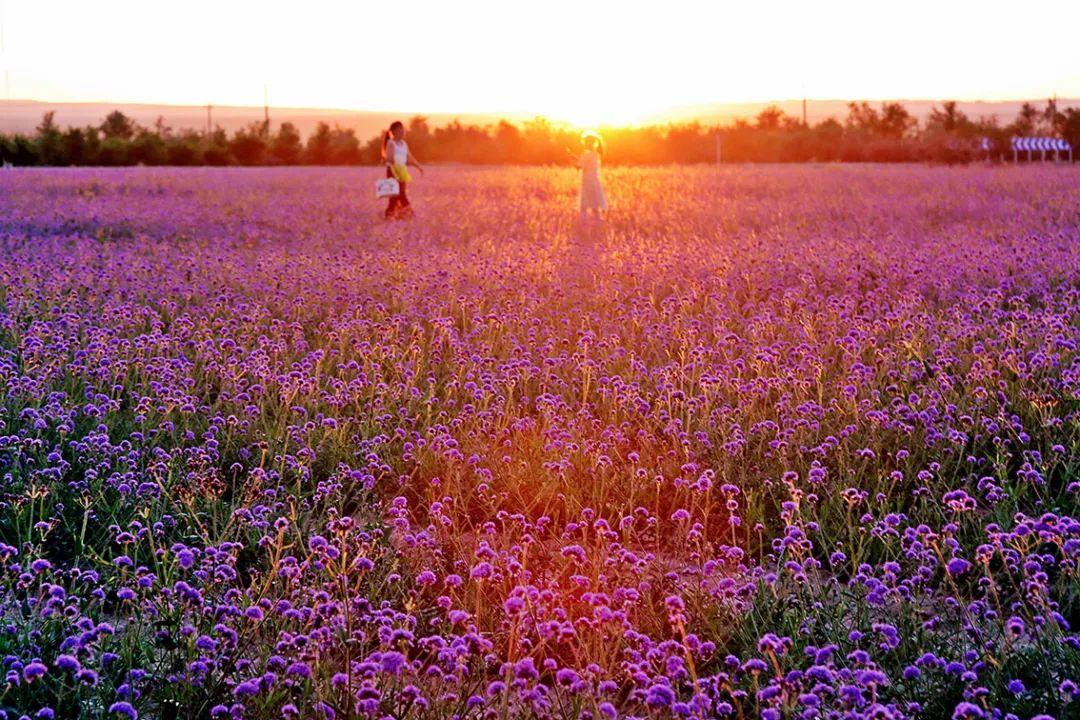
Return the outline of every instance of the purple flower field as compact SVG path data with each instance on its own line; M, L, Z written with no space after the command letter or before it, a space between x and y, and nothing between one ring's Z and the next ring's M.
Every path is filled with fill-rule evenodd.
M0 718L955 718L1080 718L1080 170L1060 167L747 167L609 170L610 219L604 237L584 237L575 226L576 175L568 169L435 169L411 189L418 215L411 222L383 223L365 169L48 170L0 172L0 672Z

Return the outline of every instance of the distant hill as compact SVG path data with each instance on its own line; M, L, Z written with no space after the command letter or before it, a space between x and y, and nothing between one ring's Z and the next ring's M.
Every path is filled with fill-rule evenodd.
M205 130L207 119L207 106L191 106L115 103L62 103L25 100L0 100L0 133L32 132L46 111L56 110L56 121L61 127L96 125L110 112L117 109L143 125L151 127L160 116L174 130L189 128ZM272 125L288 121L293 123L305 138L322 121L354 129L360 139L365 140L376 135L397 119L405 121L418 113L399 113L307 108L270 108ZM211 114L213 124L231 132L264 119L263 107L234 106L213 106ZM501 116L480 114L459 114L434 113L425 115L433 126L440 126L457 119L466 124L490 124L498 121ZM522 117L506 117L512 121L521 121Z
M56 110L56 123L62 126L97 125L110 111L119 110L143 125L151 126L160 116L173 129L205 129L207 120L206 106L189 106L119 103L64 103L27 100L0 100L0 133L32 132L46 111ZM417 113L345 110L322 108L270 108L271 123L292 122L305 137L322 121L354 129L361 141L373 137L396 119L407 120ZM752 118L767 106L775 104L788 114L801 117L801 100L786 100L773 103L716 103L680 106L645 119L646 123L684 122L697 120L705 124L727 123L737 118ZM214 106L212 110L212 123L231 132L264 118L264 108L244 106ZM995 116L1004 123L1013 120L1024 100L995 102L963 101L958 103L961 110L973 118ZM466 124L491 125L503 118L516 123L529 119L530 115L469 113L432 113L427 115L431 126L440 126L457 119ZM847 114L847 100L808 100L807 118L812 124L833 116L841 121ZM921 100L900 100L910 112L922 121L940 101ZM1080 106L1080 99L1058 99L1059 107ZM1029 100L1041 109L1046 103L1045 99ZM871 106L879 106L881 101L871 101Z
M728 123L738 118L753 118L765 108L775 104L786 114L798 117L802 116L802 99L793 99L784 101L751 103L716 103L681 106L670 109L663 114L648 119L657 122L679 122L698 120L705 124ZM1047 98L1027 100L1003 101L957 101L958 108L974 120L984 117L995 117L1004 124L1013 120L1025 102L1030 102L1041 110L1046 106ZM807 100L807 121L812 124L834 117L842 122L847 115L848 100L811 100ZM942 100L910 100L900 99L900 103L915 117L922 121L930 115L931 109L942 104ZM1058 98L1058 108L1080 107L1080 99ZM866 102L876 108L888 101L874 100Z

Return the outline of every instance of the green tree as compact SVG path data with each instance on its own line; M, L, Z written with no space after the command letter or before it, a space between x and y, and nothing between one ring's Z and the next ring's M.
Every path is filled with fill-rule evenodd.
M286 165L295 165L299 163L302 155L303 149L300 135L295 125L289 122L283 122L280 127L271 144L270 153L276 163Z
M98 155L98 160L101 165L106 166L122 166L130 164L129 149L130 144L124 139L117 137L107 137L101 144Z
M866 102L862 101L857 103L853 102L848 103L848 116L845 122L847 128L864 132L871 135L877 134L879 130L880 120L877 111Z
M812 131L810 158L819 161L835 161L840 159L843 144L844 132L844 127L835 117L830 117L815 125Z
M136 123L120 111L116 110L108 114L101 125L101 131L106 139L110 139L117 138L123 140L129 140L135 135L136 129Z
M268 152L268 147L265 123L260 121L252 124L245 128L237 131L228 144L230 153L239 165L265 165Z
M222 128L218 127L204 138L203 159L206 165L219 166L223 166L232 164L233 160L229 147L228 136Z
M494 140L495 148L495 158L501 162L519 162L523 152L523 140L520 130L514 125L502 119L496 127Z
M12 165L30 166L38 164L38 154L36 144L32 138L17 133L12 139Z
M773 131L778 130L783 122L785 115L781 109L774 105L770 105L762 110L756 117L756 125L757 129L765 131Z
M573 145L572 139L566 137L565 142L560 137L549 121L541 117L537 117L524 123L522 134L524 139L527 150L522 162L532 164L564 163L566 156L565 147Z
M1047 101L1047 105L1043 112L1043 125L1051 136L1061 136L1066 118L1065 114L1058 109L1056 98L1052 98Z
M428 120L425 116L418 115L411 118L408 122L408 142L410 149L416 151L417 156L425 160L429 158L432 142L432 132Z
M882 103L878 124L878 133L885 138L901 139L908 135L917 124L917 122L900 102Z
M319 165L328 165L331 161L331 148L332 142L330 126L325 122L320 121L317 125L315 131L308 139L306 146L306 162L310 164Z
M978 137L990 140L990 153L991 157L1007 152L1010 146L1009 139L1010 134L1009 129L1001 126L996 116L985 116L978 119L974 124ZM980 155L983 152L980 147Z
M154 166L167 164L169 155L165 140L158 132L147 129L140 129L135 137L130 143L129 150L131 163Z
M36 140L40 163L47 166L64 165L68 164L64 148L63 136L60 129L54 121L55 111L47 111L36 130Z
M196 131L189 129L181 132L177 135L170 135L166 142L169 165L182 166L194 166L204 164L204 139L201 134Z
M1036 134L1040 114L1038 110L1033 104L1025 102L1021 107L1016 119L1013 124L1016 134L1023 136L1031 136Z
M1062 114L1062 118L1059 131L1062 138L1069 142L1073 149L1073 158L1080 157L1080 108L1067 108Z
M927 123L927 129L932 132L936 132L965 137L972 137L977 129L968 116L959 109L957 102L953 101L942 102L942 108L932 107Z
M306 150L306 161L311 164L326 165L358 164L362 157L360 145L353 129L340 127L336 125L332 128L325 122L320 122L317 126L315 131L308 139Z
M170 137L172 133L172 128L168 126L164 117L159 115L155 121L154 126L154 130L162 139L167 141Z
M69 163L75 166L96 165L100 139L97 128L85 128L69 127L64 131L62 139L65 154Z
M354 130L350 128L343 128L336 125L330 134L330 159L332 164L339 165L359 164L361 158L360 145Z
M703 162L709 160L708 154L715 156L715 147L713 142L709 142L708 135L698 122L679 125L675 125L670 128L666 138L665 157L663 161L677 160L681 162ZM779 126L779 120L770 119L770 123L775 122L774 129Z

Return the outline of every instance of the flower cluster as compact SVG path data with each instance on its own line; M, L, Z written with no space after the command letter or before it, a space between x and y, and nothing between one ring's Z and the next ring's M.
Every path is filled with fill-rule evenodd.
M419 218L383 225L355 170L64 170L0 173L0 672L0 719L31 718L791 718L1063 718L1080 712L1080 507L1080 223L1080 176L1071 168L781 168L613 169L608 182L615 210L602 234L573 226L573 174L561 169L436 170L416 189Z

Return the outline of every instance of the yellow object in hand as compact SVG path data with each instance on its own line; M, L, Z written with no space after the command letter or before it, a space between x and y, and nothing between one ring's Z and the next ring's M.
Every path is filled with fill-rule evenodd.
M391 164L391 172L396 179L400 182L411 182L411 176L405 164L397 163Z

